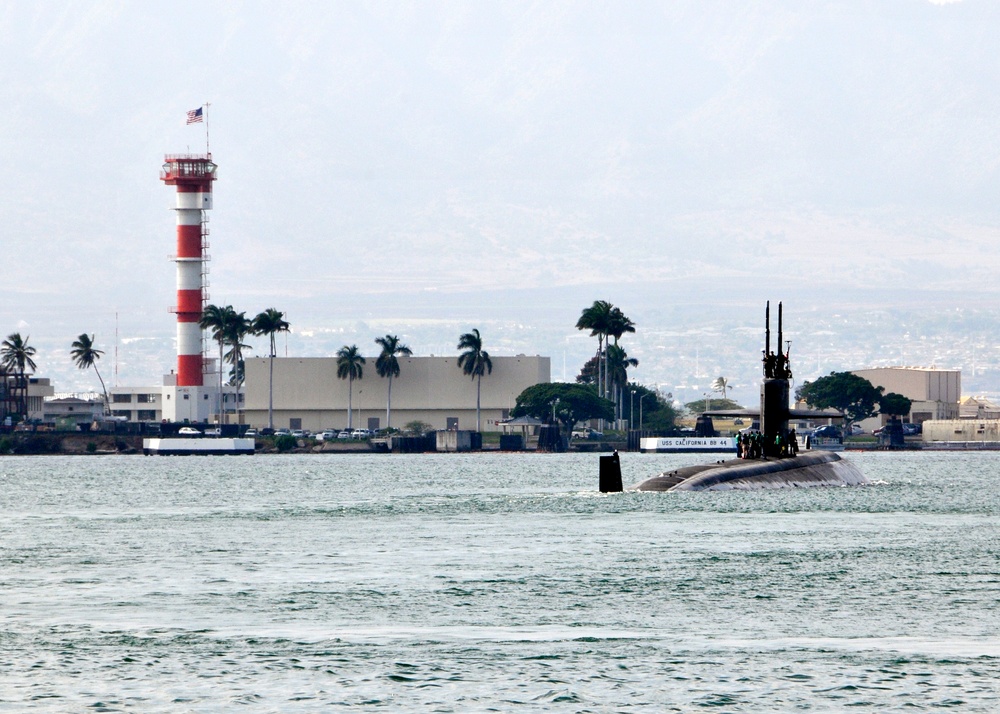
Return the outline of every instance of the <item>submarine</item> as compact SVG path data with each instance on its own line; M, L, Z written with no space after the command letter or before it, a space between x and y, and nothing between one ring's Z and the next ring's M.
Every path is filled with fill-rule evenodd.
M649 491L700 491L749 490L829 486L855 486L869 483L859 469L850 461L831 451L807 451L799 453L796 437L788 425L789 418L828 418L832 415L826 411L789 409L791 371L789 349L782 353L782 303L778 304L777 352L771 351L770 304L768 300L765 310L765 347L763 351L763 379L760 390L760 410L719 410L704 412L708 416L734 416L759 418L759 432L742 441L751 448L744 448L740 458L680 468L665 472L634 485L628 490Z

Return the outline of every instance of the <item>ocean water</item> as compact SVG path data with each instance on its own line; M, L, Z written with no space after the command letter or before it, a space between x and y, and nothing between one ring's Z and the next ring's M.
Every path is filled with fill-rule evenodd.
M464 712L474 711L683 712L1000 711L1000 453L927 453L849 455L874 482L872 486L741 493L597 493L597 455L488 454L207 457L0 457L0 712L311 712L325 710ZM626 484L705 457L622 454Z

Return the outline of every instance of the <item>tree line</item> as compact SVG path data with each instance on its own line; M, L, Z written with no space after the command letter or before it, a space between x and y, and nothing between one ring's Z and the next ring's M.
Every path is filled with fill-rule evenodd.
M492 373L492 362L489 354L483 347L482 337L478 329L460 335L457 348L461 351L456 365L477 383L476 430L481 431L481 378ZM399 336L388 335L374 339L381 349L375 363L376 372L381 377L389 379L386 414L386 429L391 428L391 405L392 379L400 375L399 356L412 356L412 350L400 341ZM337 351L337 377L349 381L348 418L348 429L352 428L352 403L353 381L363 379L363 367L367 362L356 345L346 345Z
M611 421L624 418L625 408L629 409L630 428L634 417L633 408L638 403L642 426L658 431L668 431L674 428L676 414L672 406L656 391L629 380L629 369L639 366L638 360L629 356L620 342L625 335L636 332L636 325L620 308L605 300L597 300L591 305L583 309L576 325L577 330L587 331L598 340L597 351L582 367L574 384L552 383L533 385L519 395L511 417L529 416L540 420L558 424L567 437L577 423L593 419Z
M849 372L832 372L828 375L806 383L796 390L796 398L820 409L829 408L836 409L844 414L844 433L849 435L851 423L864 420L879 413L888 416L904 416L909 414L913 401L902 395L892 392L886 393L884 387L873 385L869 380Z
M673 410L655 391L629 381L628 369L639 365L618 342L624 335L635 332L635 323L609 301L598 300L583 310L576 327L598 338L598 351L582 368L573 385L537 385L518 396L513 416L537 412L540 419L556 403L552 418L571 429L576 423L589 419L621 419L627 395L650 415L648 422L654 428L668 428L673 426ZM271 307L252 317L230 305L206 305L199 322L201 328L209 332L219 351L219 394L224 388L224 364L231 365L226 383L235 388L237 418L240 422L240 389L244 382L244 353L253 348L245 342L250 335L268 338L268 427L274 429L273 374L277 335L292 328L282 312ZM481 378L492 373L493 365L479 329L459 335L457 366L476 383L476 430L481 431ZM388 334L373 340L380 350L375 360L376 373L387 380L386 428L391 428L392 383L400 373L399 358L412 355L412 350L396 335ZM28 370L37 369L33 358L36 352L19 333L13 333L0 345L0 367L23 378ZM358 345L343 345L336 354L338 378L348 381L348 429L353 427L353 383L363 378L366 361ZM104 352L96 347L94 335L82 334L71 344L70 356L81 370L93 369L100 382L106 414L110 412L108 393L97 364ZM545 400L544 411L537 403Z

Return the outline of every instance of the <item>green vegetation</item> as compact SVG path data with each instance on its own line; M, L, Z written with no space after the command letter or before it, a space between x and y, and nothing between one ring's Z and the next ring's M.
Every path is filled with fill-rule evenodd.
M733 400L727 399L710 398L696 400L689 402L684 405L689 412L699 414L705 411L726 410L734 410L743 409L744 407Z
M879 413L889 416L904 416L909 414L912 406L912 400L902 395L891 392L882 396L879 401Z
M387 335L375 339L375 343L381 347L381 351L375 363L376 373L383 378L389 378L388 386L386 420L386 430L391 429L391 403L392 379L400 374L400 370L397 355L408 356L412 354L411 348L400 342L399 336Z
M417 436L422 436L432 431L433 427L429 424L419 420L414 420L407 423L404 427L404 433L405 433Z
M677 414L669 398L662 397L659 392L639 384L633 384L630 389L635 393L630 396L634 405L634 417L636 421L636 428L659 432L671 432L675 427Z
M219 410L219 424L224 423L225 410L222 403L223 382L222 373L222 366L224 359L224 353L227 325L235 311L231 306L222 307L214 305L207 305L202 314L199 324L202 329L211 331L213 340L217 342L219 349L219 393L220 397Z
M353 415L352 401L353 381L363 379L363 366L366 362L365 358L360 354L357 345L345 346L337 352L337 378L349 380L348 426L350 430L353 426L352 414Z
M229 320L225 327L224 336L225 342L231 348L224 356L227 362L232 365L230 375L229 384L235 388L237 423L242 423L240 416L241 409L240 388L245 379L243 353L243 349L252 349L242 341L250 334L252 325L251 319L247 318L245 312L233 312L229 316Z
M868 380L848 372L831 372L829 376L821 377L814 381L804 383L796 392L796 398L804 401L816 408L832 408L843 412L845 416L844 433L850 433L850 423L872 417L876 412L876 406L883 397L883 388L872 385Z
M608 346L606 353L606 364L607 376L615 406L615 418L621 419L624 406L624 397L625 391L628 387L628 376L627 371L629 367L637 367L639 363L636 358L629 358L625 350L617 344Z
M630 388L627 373L628 368L638 366L638 360L629 357L623 348L619 347L619 340L624 334L636 332L635 323L619 309L608 301L597 300L589 307L584 309L576 324L578 330L590 330L590 336L598 338L598 350L595 356L585 364L576 381L580 383L592 383L596 385L598 395L612 400L615 406L613 419L623 417L625 395ZM614 338L614 345L610 344L610 338Z
M219 365L220 423L224 423L223 374L222 366L225 362L232 366L228 383L235 387L237 423L242 423L240 389L245 380L245 363L243 352L252 348L244 342L248 335L268 335L270 365L268 427L273 429L273 361L276 352L275 337L278 332L288 332L291 325L283 319L285 314L273 308L268 308L250 320L244 312L238 312L230 305L224 306L206 305L199 323L201 328L210 331L219 348Z
M297 447L297 440L289 434L283 434L275 437L273 441L275 448L278 452L285 452Z
M254 335L261 336L265 335L269 337L269 391L268 414L268 428L273 429L273 366L276 353L276 335L280 332L289 332L290 324L284 320L284 313L274 308L268 308L256 316L252 322L251 329Z
M568 437L576 423L593 419L612 419L614 414L614 406L612 402L599 396L591 386L565 383L542 383L526 388L517 398L515 407L511 412L511 417L528 416L550 423L554 418Z
M104 353L94 347L94 336L83 333L72 344L70 353L76 366L82 370L93 368L101 384L104 401L104 414L110 414L110 402L105 385L97 367L97 362Z
M461 335L457 346L459 350L466 350L458 357L457 366L462 369L464 374L472 377L477 382L476 431L481 432L480 406L481 402L481 379L484 374L489 374L493 371L489 353L484 350L481 336L477 328L472 331Z
M19 397L18 403L19 414L14 416L27 417L27 392L25 375L29 369L33 372L38 368L32 358L36 353L36 349L28 344L29 337L22 338L20 334L16 332L9 335L0 345L0 365L6 372L12 372L17 375Z

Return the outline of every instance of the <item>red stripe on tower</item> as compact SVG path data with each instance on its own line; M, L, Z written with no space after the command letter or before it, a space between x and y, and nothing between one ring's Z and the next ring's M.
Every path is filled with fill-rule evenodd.
M199 324L205 301L204 279L207 241L206 211L212 209L212 183L216 178L216 165L212 162L210 154L202 155L167 155L160 176L164 183L176 187L177 246L176 265L177 298L176 302L178 355L177 362L177 386L202 386L204 361L202 353L202 332Z

